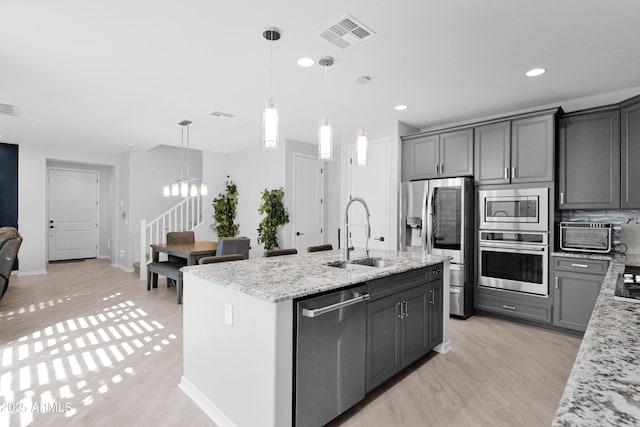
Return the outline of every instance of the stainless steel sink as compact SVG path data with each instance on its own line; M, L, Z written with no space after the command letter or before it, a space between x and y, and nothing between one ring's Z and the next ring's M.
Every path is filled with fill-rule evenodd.
M326 265L333 267L340 268L352 271L370 271L374 269L393 267L403 263L400 261L391 260L380 258L363 258L347 261L339 261L331 262Z

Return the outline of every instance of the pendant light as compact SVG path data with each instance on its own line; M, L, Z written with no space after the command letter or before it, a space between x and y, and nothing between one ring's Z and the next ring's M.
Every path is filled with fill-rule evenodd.
M368 150L368 133L364 129L360 129L357 136L356 146L357 158L357 166L366 166L367 162ZM361 85L362 89L361 96L362 112L362 116L361 123L364 122L364 112L365 108L364 101L364 86L372 79L368 76L359 76L356 81L357 84Z
M180 155L181 173L180 178L163 186L163 197L176 196L188 197L208 196L208 187L205 181L201 178L189 177L189 127L192 122L188 120L184 120L179 123L182 128L181 133L181 150ZM186 148L185 145L185 132L186 134ZM185 175L185 163L186 165L186 178Z
M264 103L263 109L262 126L262 146L264 150L273 151L278 150L279 128L279 109L278 104L274 101L273 96L273 42L279 40L281 36L280 31L274 28L269 28L263 32L263 37L270 42L270 99Z
M319 161L331 161L333 153L333 135L332 124L329 118L325 116L320 118L319 127L318 152ZM328 68L334 64L334 58L326 56L319 60L319 65L323 66L325 70L325 80L327 81Z

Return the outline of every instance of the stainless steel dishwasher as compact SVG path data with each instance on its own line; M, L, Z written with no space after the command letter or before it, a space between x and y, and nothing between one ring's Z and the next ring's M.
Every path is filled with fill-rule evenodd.
M366 323L366 312L365 301L369 298L365 285L297 301L295 373L295 423L296 427L309 426L322 426L364 398L365 393Z

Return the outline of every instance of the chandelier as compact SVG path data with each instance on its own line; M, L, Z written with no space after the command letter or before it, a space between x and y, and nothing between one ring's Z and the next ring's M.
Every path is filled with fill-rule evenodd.
M206 182L201 178L189 177L189 127L192 122L188 120L183 120L178 124L182 127L181 134L181 178L163 186L163 197L176 196L189 197L208 196L208 188ZM185 139L186 132L186 149L184 143Z

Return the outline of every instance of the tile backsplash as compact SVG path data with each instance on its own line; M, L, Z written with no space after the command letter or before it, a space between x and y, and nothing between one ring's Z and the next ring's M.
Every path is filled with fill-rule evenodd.
M614 252L618 252L618 247L620 240L620 225L627 223L631 220L635 219L637 223L640 223L640 210L567 210L565 211L561 211L561 221L568 221L593 222L603 222L613 224L613 236Z

